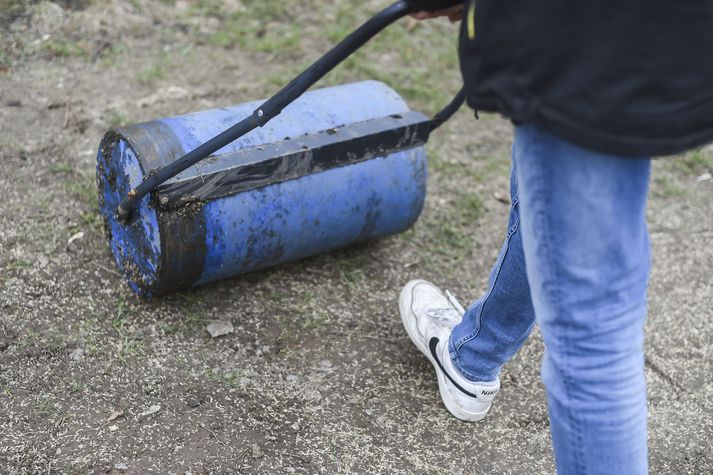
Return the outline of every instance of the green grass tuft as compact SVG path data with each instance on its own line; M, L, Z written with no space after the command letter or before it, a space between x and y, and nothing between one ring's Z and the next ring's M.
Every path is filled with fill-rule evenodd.
M75 42L66 38L52 38L42 43L43 49L53 57L80 57L88 55L86 50L82 48Z

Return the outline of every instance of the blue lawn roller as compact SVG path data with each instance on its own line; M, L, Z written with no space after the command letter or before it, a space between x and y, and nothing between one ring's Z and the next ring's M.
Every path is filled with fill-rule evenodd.
M431 131L451 116L464 102L463 90L432 119L410 109L395 91L374 80L305 92L326 73L388 25L413 10L402 0L378 13L269 100L162 119L108 131L102 139L96 161L100 209L115 260L134 291L146 298L325 252L406 230L418 219L426 193L427 166L424 145Z

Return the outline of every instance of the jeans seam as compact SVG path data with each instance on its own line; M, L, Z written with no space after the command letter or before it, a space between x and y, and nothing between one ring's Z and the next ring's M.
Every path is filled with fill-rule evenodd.
M497 281L500 276L501 270L510 248L510 242L513 235L518 229L520 221L519 216L509 229L505 241L505 249L502 256L497 264L497 271L493 283L490 287L479 309L475 319L477 324L474 330L470 333L460 338L454 345L454 349L457 357L458 352L463 345L475 338L478 334L481 327L481 320L484 307L491 295L496 285ZM514 208L517 204L517 199L515 199L512 206Z

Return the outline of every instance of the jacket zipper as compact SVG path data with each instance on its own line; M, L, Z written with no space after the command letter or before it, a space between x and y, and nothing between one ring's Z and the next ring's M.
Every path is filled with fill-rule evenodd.
M470 40L474 40L476 35L475 24L475 12L476 0L470 0L468 6L466 18L467 26L467 35Z

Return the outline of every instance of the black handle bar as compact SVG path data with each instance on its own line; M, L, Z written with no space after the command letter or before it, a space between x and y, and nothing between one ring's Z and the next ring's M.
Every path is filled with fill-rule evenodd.
M277 93L265 102L248 117L169 164L146 177L135 189L130 190L117 207L117 216L119 221L126 222L132 210L141 199L161 184L256 128L263 126L334 68L376 35L388 26L414 10L403 0L395 3L378 13L345 38ZM464 102L464 92L462 88L450 104L434 117L432 130L449 118Z

